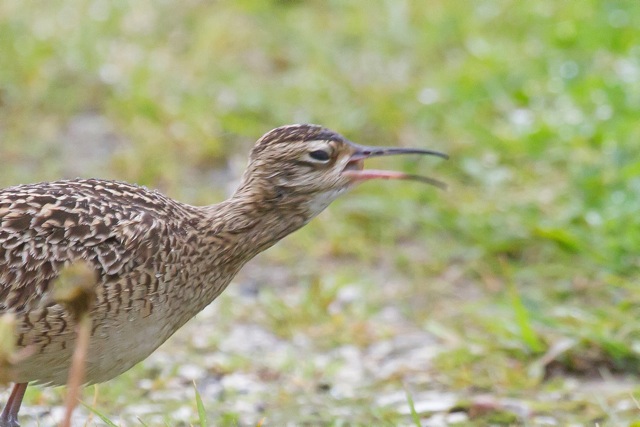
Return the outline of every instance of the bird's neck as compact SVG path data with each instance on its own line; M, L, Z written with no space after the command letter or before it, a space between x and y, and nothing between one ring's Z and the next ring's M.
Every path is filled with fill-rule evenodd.
M218 260L227 263L232 263L239 268L256 255L268 248L289 234L295 231L307 223L313 215L304 203L298 203L289 196L286 200L279 194L277 189L272 189L255 194L246 191L241 188L232 197L221 203L204 208L205 214L204 219L208 224L204 227L207 243L218 246L222 243L225 249L222 255L225 259Z
M307 223L312 217L304 203L297 203L290 198L279 203L277 192L270 191L253 194L238 190L232 197L218 204L196 208L196 222L191 222L197 243L193 246L197 248L192 254L194 264L198 264L199 279L193 279L191 283L202 288L195 299L176 324L182 324L220 295L244 264L258 254Z

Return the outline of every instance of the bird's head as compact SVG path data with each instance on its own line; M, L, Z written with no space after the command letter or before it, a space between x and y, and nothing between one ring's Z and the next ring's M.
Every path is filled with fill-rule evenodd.
M372 179L396 179L415 180L442 187L443 183L429 178L392 171L364 169L364 160L371 157L402 154L432 155L447 158L445 154L431 150L407 148L362 146L351 142L339 134L321 126L309 124L298 124L280 127L270 131L259 139L252 150L239 192L249 192L255 195L256 191L285 206L291 204L306 205L312 217L320 212L341 194L361 182Z

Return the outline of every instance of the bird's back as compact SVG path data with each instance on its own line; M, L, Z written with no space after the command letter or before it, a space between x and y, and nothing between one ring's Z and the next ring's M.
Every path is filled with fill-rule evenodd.
M16 382L36 381L60 384L65 382L69 357L75 337L72 317L50 297L52 284L63 268L82 259L96 270L96 301L92 312L93 328L87 367L87 379L91 382L100 382L121 373L148 355L201 307L179 310L180 305L199 296L205 287L198 282L210 279L203 272L207 255L198 244L199 210L142 187L119 182L96 180L74 180L18 186L0 190L0 314L10 312L18 316L18 346L31 346L34 354L17 367Z

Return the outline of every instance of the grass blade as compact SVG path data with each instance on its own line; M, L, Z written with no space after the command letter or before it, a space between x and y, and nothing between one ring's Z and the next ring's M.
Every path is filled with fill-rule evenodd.
M417 412L416 413L414 402L411 395L406 387L405 388L405 392L413 421L416 427L421 427L420 418Z
M119 427L115 423L110 420L107 416L103 414L98 410L92 407L81 401L80 402L84 407L103 421L109 427Z
M200 427L205 427L207 426L206 417L206 412L199 392L198 391L195 381L193 382L195 394Z

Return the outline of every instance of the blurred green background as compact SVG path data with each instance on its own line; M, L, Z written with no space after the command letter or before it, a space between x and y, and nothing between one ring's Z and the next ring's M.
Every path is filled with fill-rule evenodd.
M195 400L185 395L181 413L160 391L191 386L173 382L184 362L201 361L207 369L195 378L199 386L240 372L260 379L239 395L201 391L213 425L284 425L285 420L308 425L395 425L442 423L550 425L608 423L619 426L639 417L637 376L640 371L640 154L640 4L636 1L468 1L454 0L164 1L80 0L33 2L3 0L0 4L0 187L36 181L87 176L124 180L157 188L185 202L209 205L227 196L240 175L253 140L278 125L301 122L320 123L361 144L430 147L450 153L451 160L384 159L369 164L439 177L450 185L447 193L413 183L369 182L334 204L309 225L257 259L209 311L161 350L169 362L160 357L103 386L95 407L123 425L138 425L156 413L170 426L195 419ZM207 360L241 324L284 341L290 358L270 363L270 345L257 351L230 351L225 359ZM382 366L398 350L397 364L412 358L396 348L399 339L424 358L384 377ZM61 391L33 388L25 406L46 407L59 404ZM355 379L335 375L364 366L371 373ZM118 418L134 402L161 402ZM384 358L371 356L382 342L392 347ZM404 391L416 401L413 417ZM236 405L242 400L253 402L251 410ZM337 392L348 382L353 393Z

